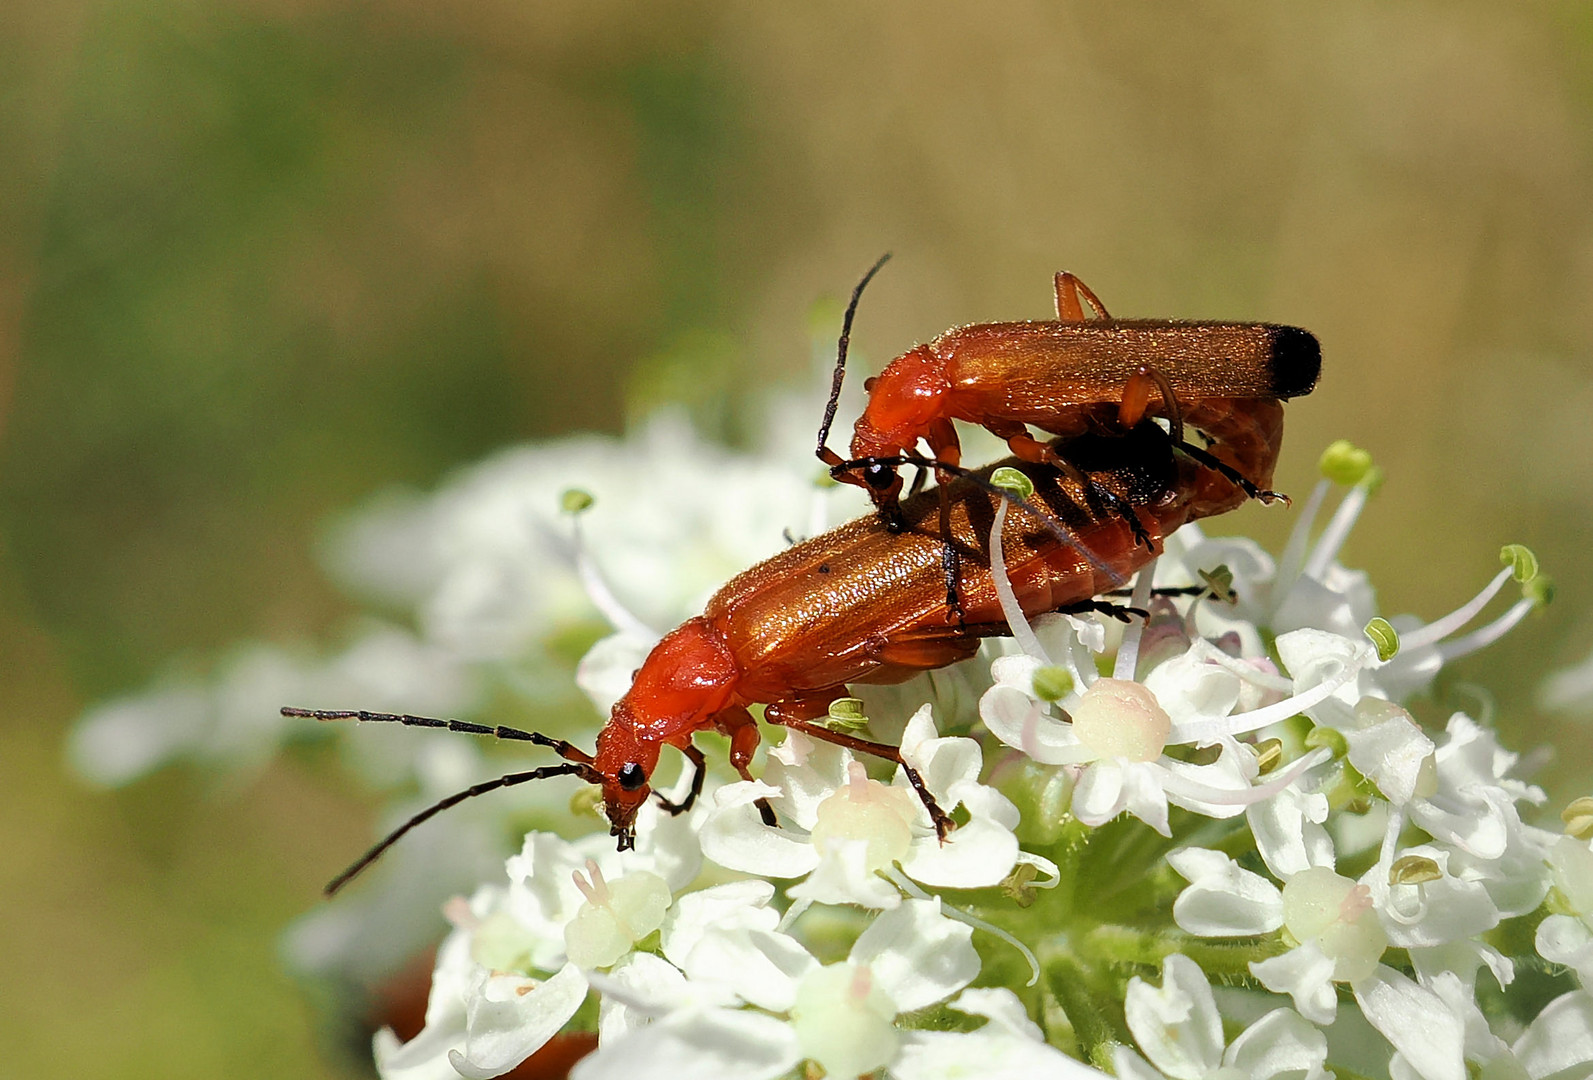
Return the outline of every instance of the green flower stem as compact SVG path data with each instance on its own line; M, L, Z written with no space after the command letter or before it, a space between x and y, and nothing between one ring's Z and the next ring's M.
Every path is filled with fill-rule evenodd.
M1081 964L1070 953L1059 951L1047 954L1042 961L1045 984L1071 1025L1077 1047L1058 1047L1066 1051L1071 1050L1093 1065L1104 1070L1111 1069L1111 1046L1128 1040L1126 1025L1119 1015L1117 1024L1101 1008L1104 1003L1117 1001L1122 994L1112 994L1107 987L1097 987L1098 975Z
M1227 981L1239 980L1250 981L1249 963L1278 955L1286 951L1281 938L1275 936L1238 942L1216 942L1165 930L1144 930L1118 925L1101 925L1087 932L1080 941L1080 952L1105 963L1159 967L1168 955L1182 952L1209 974Z

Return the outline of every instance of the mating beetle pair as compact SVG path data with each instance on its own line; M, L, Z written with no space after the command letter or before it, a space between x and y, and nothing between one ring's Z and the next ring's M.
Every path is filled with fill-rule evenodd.
M477 784L428 808L393 831L326 887L332 894L417 824L469 797L538 779L571 774L600 787L610 828L622 851L633 844L635 814L652 793L651 777L666 744L684 753L695 770L689 795L665 809L684 812L703 790L704 758L691 739L705 729L729 736L731 765L746 779L760 735L750 706L762 704L764 720L902 764L943 839L952 823L896 748L831 729L820 722L850 683L890 683L970 657L985 637L1010 634L989 565L990 530L1001 500L1016 501L988 479L1002 464L1025 472L1036 493L1005 519L1001 537L1006 574L1025 616L1088 606L1160 553L1166 537L1187 521L1226 512L1250 498L1281 499L1269 489L1281 442L1284 399L1310 392L1320 369L1320 348L1308 331L1269 324L1116 320L1072 274L1056 275L1057 320L961 326L898 357L873 381L846 460L826 446L844 373L846 347L859 296L884 259L858 283L846 313L832 393L819 434L818 455L837 479L868 488L878 512L793 546L726 583L698 615L664 637L646 658L588 754L564 740L516 729L396 714L283 708L284 716L394 722L527 741L553 749L564 761ZM962 469L954 420L977 423L1007 441L1015 457L976 472ZM901 499L903 465L936 470L938 487ZM1031 425L1058 438L1044 442L1028 432ZM1205 446L1185 441L1187 431L1199 432Z

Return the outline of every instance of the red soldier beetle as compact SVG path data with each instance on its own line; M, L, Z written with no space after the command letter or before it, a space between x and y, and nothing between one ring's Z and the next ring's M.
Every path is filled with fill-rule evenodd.
M989 567L989 534L1001 498L1029 511L1006 516L1002 537L1008 578L1024 612L1031 615L1063 609L1098 610L1094 597L1123 583L1161 550L1165 537L1189 520L1227 511L1246 498L1234 482L1175 452L1167 432L1147 421L1125 436L1079 436L1058 449L1093 485L1111 491L1135 522L1075 497L1056 468L1009 458L1036 486L1032 502L1020 502L987 481L994 465L973 474L957 468L949 492L922 492L901 503L901 526L892 528L873 513L787 549L729 581L704 609L655 645L597 737L594 754L537 732L451 720L360 711L283 708L284 716L389 722L525 741L550 748L565 761L479 783L426 808L393 831L326 887L330 896L413 827L469 797L539 779L570 774L600 786L610 829L621 851L634 846L634 816L652 792L651 779L664 745L682 751L694 771L690 792L679 804L657 797L672 814L688 810L702 791L706 761L691 739L699 731L716 730L730 737L730 764L745 779L760 736L750 705L763 704L766 721L902 765L943 839L953 824L896 748L828 728L819 722L852 683L891 683L973 656L983 638L1010 634ZM948 542L960 553L962 610L953 614L942 601L942 546ZM1257 456L1238 467L1270 476L1275 441L1257 444ZM895 464L933 465L925 459L903 456Z
M1240 462L1254 459L1281 436L1281 400L1310 393L1320 373L1320 346L1313 334L1301 328L1261 323L1113 319L1090 288L1069 272L1055 275L1056 320L979 324L954 328L896 358L865 385L870 399L855 425L848 461L826 446L842 382L851 321L862 290L889 257L877 261L856 287L849 307L817 453L837 480L865 487L887 522L897 523L902 481L891 459L910 453L922 439L941 468L960 465L961 450L953 420L978 424L1004 440L1017 457L1058 467L1076 484L1084 480L1065 459L1029 433L1029 425L1064 439L1090 432L1110 433L1131 430L1147 415L1167 421L1175 447L1209 466L1237 471L1246 495L1269 502L1283 497L1266 489L1272 472L1248 472ZM1201 432L1208 444L1205 450L1182 441L1185 426ZM948 558L948 585L955 574ZM1110 503L1110 492L1094 493Z

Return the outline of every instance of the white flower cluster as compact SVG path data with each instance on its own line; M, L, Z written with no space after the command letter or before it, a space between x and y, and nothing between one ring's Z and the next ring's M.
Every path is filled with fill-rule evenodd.
M1370 584L1335 558L1379 476L1354 450L1333 447L1323 468L1349 490L1314 542L1313 527L1334 484L1322 481L1278 561L1247 541L1210 539L1186 525L1129 601L1151 614L1124 627L1104 616L1007 617L1022 632L959 666L862 696L873 738L891 738L958 826L943 843L904 774L793 732L766 752L750 781L711 780L691 814L642 810L635 850L619 853L598 818L547 809L569 795L568 782L533 785L527 795L572 842L539 830L468 900L450 901L423 1031L409 1042L378 1034L376 1064L388 1080L500 1076L564 1030L596 1032L596 1048L574 1068L577 1079L697 1076L768 1080L783 1076L998 1077L1326 1077L1335 1073L1438 1080L1593 1077L1593 804L1574 804L1562 835L1529 823L1543 793L1510 775L1516 758L1462 713L1431 734L1404 707L1448 661L1497 639L1544 597L1529 553L1507 548L1508 565L1470 605L1433 622L1377 619ZM375 631L339 660L216 690L192 689L179 724L157 723L158 698L122 704L87 718L76 749L85 770L109 781L231 741L258 749L280 732L244 737L218 720L243 685L268 688L265 706L358 692L385 668L416 697L394 702L391 685L357 703L474 712L505 686L534 697L553 680L549 643L600 611L615 632L586 654L580 682L600 709L617 697L656 632L695 607L714 582L779 545L780 503L822 501L785 470L715 458L711 483L668 485L713 455L681 430L652 449L593 443L498 460L433 499L351 529L365 588L416 608L418 631ZM448 781L476 779L485 762L438 763L463 737L403 730L374 753L389 783L412 782L430 802ZM297 949L349 958L378 948L356 924L402 921L359 897L300 928ZM489 795L439 845L419 830L393 851L393 873L425 875L429 860L504 821ZM561 487L597 489L588 547L570 547L550 521ZM1524 597L1480 630L1458 634L1514 578ZM350 658L384 636L404 644L364 669ZM589 476L606 468L628 479L619 504ZM395 768L394 745L418 747ZM1165 593L1204 583L1200 598Z

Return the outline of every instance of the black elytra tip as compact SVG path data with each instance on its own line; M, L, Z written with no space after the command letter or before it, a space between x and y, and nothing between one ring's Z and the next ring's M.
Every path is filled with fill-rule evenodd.
M1288 398L1308 394L1316 386L1321 366L1321 348L1318 339L1310 332L1301 328L1289 326L1273 327L1271 357L1273 381L1272 391L1277 397Z

